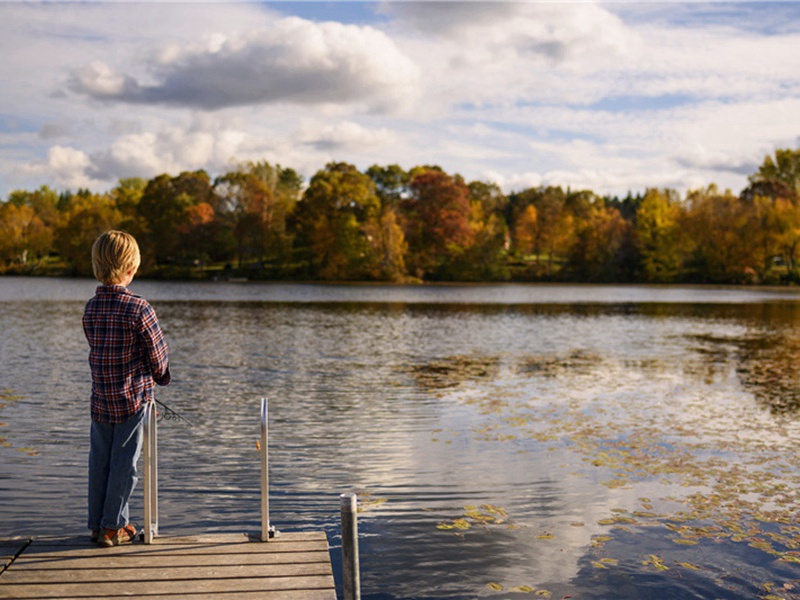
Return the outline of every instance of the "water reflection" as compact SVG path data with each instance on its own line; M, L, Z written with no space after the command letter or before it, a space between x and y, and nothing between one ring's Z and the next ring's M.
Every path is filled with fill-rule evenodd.
M799 304L779 293L707 289L679 297L673 289L581 288L578 304L564 301L564 288L549 288L535 302L528 287L487 287L467 288L400 289L396 297L380 287L192 286L143 282L139 291L152 298L173 351L174 381L158 397L193 423L162 422L160 446L161 530L165 532L257 530L260 526L258 439L259 398L270 397L272 520L280 529L326 530L338 564L338 494L355 488L362 496L362 582L364 598L423 598L528 597L534 593L591 598L729 598L762 596L767 589L788 598L800 578L797 529L799 468L794 451L800 436L794 417ZM88 351L80 329L80 313L94 286L76 282L66 291L42 292L42 282L11 292L0 282L0 387L13 395L0 403L0 536L57 530L82 533L88 422Z

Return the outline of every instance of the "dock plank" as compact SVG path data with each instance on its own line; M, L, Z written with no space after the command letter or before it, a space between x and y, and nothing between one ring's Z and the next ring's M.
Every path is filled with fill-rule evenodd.
M162 598L210 598L222 595L229 600L259 597L268 600L335 600L336 596L328 545L324 532L302 533L284 533L269 542L254 541L245 534L208 534L197 536L156 537L153 544L136 543L112 548L100 548L90 544L87 537L35 538L0 576L0 598L57 598L64 599L116 597L122 595L155 600Z
M7 567L16 556L29 542L29 538L10 538L8 539L0 539L0 574Z

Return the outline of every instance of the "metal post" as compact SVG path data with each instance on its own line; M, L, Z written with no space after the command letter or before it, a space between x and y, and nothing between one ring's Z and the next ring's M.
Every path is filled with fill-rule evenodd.
M344 600L360 600L360 571L358 545L357 506L357 495L353 493L341 494L342 547L343 569L343 582Z
M157 437L157 418L155 402L147 402L145 406L143 439L144 487L144 542L148 544L152 543L154 537L158 535L158 500Z
M260 442L261 456L261 516L262 524L261 541L266 542L272 537L276 537L277 534L274 528L270 525L269 514L269 483L268 460L268 398L261 398L261 438Z

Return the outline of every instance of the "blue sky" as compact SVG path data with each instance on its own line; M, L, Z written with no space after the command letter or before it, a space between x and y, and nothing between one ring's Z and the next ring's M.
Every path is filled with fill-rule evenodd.
M330 161L347 161L364 170L372 164L439 165L470 180L495 181L507 192L540 185L559 185L617 195L663 186L683 192L712 184L739 193L765 156L780 148L797 148L800 138L800 2L374 2L0 2L0 200L14 189L111 189L121 178L206 169L213 177L250 160L264 160L297 169L307 178Z

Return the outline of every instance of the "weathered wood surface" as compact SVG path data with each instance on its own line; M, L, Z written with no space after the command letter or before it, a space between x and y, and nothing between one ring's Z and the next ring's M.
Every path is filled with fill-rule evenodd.
M28 540L0 540L0 552L14 561L0 574L0 598L53 598L66 599L130 596L149 600L185 598L197 599L223 597L227 599L261 598L265 600L335 600L336 596L327 540L324 533L282 533L280 537L266 542L252 541L246 534L210 534L197 536L157 537L150 546L139 542L112 548L100 548L89 542L88 537L38 537L25 547Z
M10 539L0 539L0 573L2 573L6 566L10 564L15 557L29 542L29 538L12 538Z

